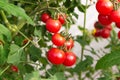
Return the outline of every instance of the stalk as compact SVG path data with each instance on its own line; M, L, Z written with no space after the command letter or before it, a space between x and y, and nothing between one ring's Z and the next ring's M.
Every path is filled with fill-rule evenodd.
M3 10L1 10L1 15L6 25L9 29L11 29L11 25L7 19L5 14Z
M85 3L86 8L85 6L84 18L83 29L83 39L81 40L85 41L85 35L86 23L86 13L87 15L86 11L87 13L88 0L86 0L86 5ZM83 60L84 55L85 45L82 45L81 50L81 57L80 61L84 61ZM79 80L82 80L82 72L80 70L80 73Z

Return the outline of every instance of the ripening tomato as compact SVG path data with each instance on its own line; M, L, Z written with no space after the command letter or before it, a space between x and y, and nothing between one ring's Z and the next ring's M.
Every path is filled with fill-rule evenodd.
M99 13L101 14L105 14L105 15L110 13L113 9L113 5L111 1L109 0L98 0L96 4L96 8Z
M76 62L76 55L72 52L67 52L65 53L66 57L63 63L63 65L68 66L73 66Z
M68 39L70 40L66 40L64 44L67 50L69 50L73 48L74 44L74 42L72 38Z
M103 25L98 21L97 20L94 24L94 28L97 29L102 29L103 27Z
M57 33L56 33L52 36L52 40L53 44L57 45L55 46L60 46L64 45L65 41L65 39L61 34Z
M49 61L53 64L58 65L63 63L66 57L64 51L61 50L57 48L51 48L47 53L47 57Z
M58 16L58 20L62 23L60 24L64 24L65 23L66 15L65 14L61 15L63 14L59 14Z
M120 9L116 10L115 10L110 13L110 19L114 22L120 22Z
M13 66L12 64L11 69L13 72L18 72L18 67L14 65Z
M46 22L49 18L51 18L49 14L47 13L42 13L41 18L41 19L45 24Z
M49 19L48 19L46 23L46 28L49 32L56 33L60 30L61 26L62 26L59 20Z
M116 22L118 23L115 23L116 27L120 29L120 22Z
M120 30L118 33L118 39L120 39Z
M109 15L107 15L99 14L98 17L98 21L103 25L109 25L113 22L109 19Z
M105 30L104 28L101 32L101 36L102 38L106 38L110 37L110 30L109 30L105 28Z

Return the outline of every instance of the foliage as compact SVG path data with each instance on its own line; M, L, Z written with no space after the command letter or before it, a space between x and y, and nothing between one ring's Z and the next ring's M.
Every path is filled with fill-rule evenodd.
M119 73L120 72L112 73L112 66L116 65L116 66L119 71L120 57L119 59L120 54L119 49L120 49L119 44L120 44L115 31L114 28L111 33L111 37L109 39L110 43L104 48L111 49L109 53L104 52L105 57L104 55L103 57L99 57L99 52L99 51L94 50L94 48L90 47L91 49L90 50L86 49L86 46L90 46L91 43L94 39L90 32L86 27L86 13L87 9L92 5L87 3L88 1L86 0L86 4L85 5L81 3L81 0L0 0L0 80L66 80L70 78L75 78L72 76L77 75L79 79L80 80L84 80L87 78L94 80L94 76L93 78L94 73L98 72L98 69L101 69L100 78L99 76L98 80L115 80L117 76L118 77L120 76ZM71 37L74 41L79 43L81 47L81 57L77 57L77 61L75 65L71 67L67 67L62 64L58 65L51 64L48 60L46 55L49 49L56 45L51 45L52 41L51 40L53 33L51 33L45 28L46 24L40 20L42 13L46 12L50 14L51 18L56 19L58 18L58 14L62 14L62 16L66 15L68 17L65 20L65 24L62 25L64 30L63 33L65 34L63 35L68 41ZM82 35L72 36L68 33L70 28L72 24L76 23L74 19L73 18L74 16L77 20L78 18L78 13L74 12L75 8L76 8L81 12L84 14L84 26L79 25L78 28L83 34ZM86 55L85 56L84 51L89 51L92 55L96 56L100 58L94 66L95 59L94 61L94 57L90 55ZM59 49L66 51L72 51L71 48L67 50L63 44L62 48L60 45ZM10 68L13 66L17 66L18 70L18 72L16 72ZM99 41L102 39L97 39L95 40ZM84 73L85 77L82 76Z

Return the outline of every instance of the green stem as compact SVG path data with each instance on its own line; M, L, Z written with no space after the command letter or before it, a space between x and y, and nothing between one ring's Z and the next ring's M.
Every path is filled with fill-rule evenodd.
M32 41L25 35L20 31L18 29L18 33L19 33L28 40L34 45L34 42Z
M86 6L85 4L86 8L85 6L84 18L83 31L83 39L81 40L85 41L85 34L86 22L86 13L87 15L86 11L87 13L88 0L86 0ZM81 50L81 57L80 61L84 61L83 60L84 53L85 45L82 45ZM79 80L82 80L82 72L80 70L80 73Z
M7 19L5 14L3 10L1 10L1 15L6 25L9 29L11 29L11 25Z
M11 66L8 65L0 74L0 76Z

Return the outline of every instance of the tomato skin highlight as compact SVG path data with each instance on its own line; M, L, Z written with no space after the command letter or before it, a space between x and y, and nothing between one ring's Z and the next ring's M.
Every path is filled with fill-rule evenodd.
M61 50L57 48L51 48L47 53L47 57L49 61L53 64L58 65L63 63L66 57L64 51Z
M46 23L46 28L49 32L56 33L60 30L61 26L62 26L59 20L49 19L48 19Z
M66 57L63 63L63 65L68 66L73 66L76 62L76 55L72 52L67 52L65 53Z
M105 15L99 14L98 17L98 21L103 25L110 25L112 22L110 19L109 15Z
M41 19L45 24L46 22L49 18L51 18L49 14L47 13L42 13L41 18Z
M104 14L105 15L110 13L113 9L113 5L111 1L107 0L98 0L96 4L96 9L100 14Z
M57 33L56 33L52 36L52 40L53 44L57 45L55 46L60 46L64 45L65 41L65 39L61 34Z
M65 41L65 44L64 44L67 50L69 50L73 48L74 44L74 42L72 38L70 38L70 39Z

